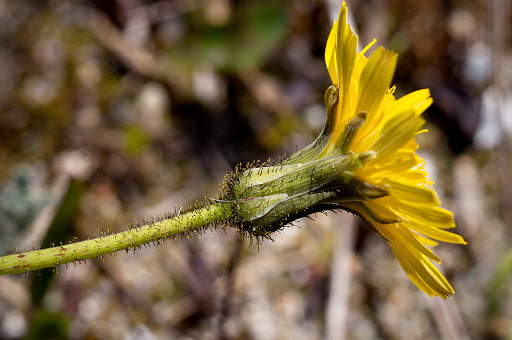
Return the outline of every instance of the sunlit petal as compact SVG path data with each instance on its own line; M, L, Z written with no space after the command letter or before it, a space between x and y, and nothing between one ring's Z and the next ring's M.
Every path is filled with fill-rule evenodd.
M345 200L339 202L344 208L361 216L371 228L387 241L409 278L421 289L431 296L435 295L446 298L455 292L432 262L440 260L425 245L436 246L439 241L461 244L465 244L463 237L445 230L455 227L453 213L440 207L440 203L432 187L433 182L425 169L425 161L415 153L418 147L414 136L427 130L421 130L425 122L421 115L433 102L428 89L418 90L397 100L394 96L395 87L390 87L397 61L397 54L380 47L367 58L364 54L375 41L371 43L360 53L356 53L357 37L346 22L347 10L344 2L338 20L334 24L328 39L325 55L328 71L333 83L339 87L339 106L327 114L336 115L327 119L333 122L317 157L325 157L347 152L355 153L361 161L350 168L354 176L386 192L388 196L364 200L359 199L352 202Z

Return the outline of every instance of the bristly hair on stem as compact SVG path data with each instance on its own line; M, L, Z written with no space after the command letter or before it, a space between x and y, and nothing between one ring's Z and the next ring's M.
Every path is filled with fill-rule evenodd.
M190 208L185 211L181 210L176 214L166 215L167 218L154 220L144 225L136 225L124 231L107 235L102 231L102 236L88 240L61 245L49 248L18 253L0 257L0 275L17 274L45 268L55 267L59 265L73 262L78 263L93 258L102 258L104 255L114 253L120 250L127 251L141 249L141 245L156 244L171 238L175 239L179 237L188 238L197 233L201 233L208 229L228 222L232 218L231 205L224 202L219 202L203 206L199 204L194 208Z

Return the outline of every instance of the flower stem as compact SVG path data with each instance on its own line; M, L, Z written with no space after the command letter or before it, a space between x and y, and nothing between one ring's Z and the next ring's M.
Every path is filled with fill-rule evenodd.
M57 246L49 248L0 257L0 275L16 274L60 265L72 262L95 258L124 249L128 250L152 242L157 242L172 237L181 236L218 224L229 221L232 215L231 205L225 202L217 202L211 205L180 214L164 220L152 222L140 227L135 227L129 230L89 240Z

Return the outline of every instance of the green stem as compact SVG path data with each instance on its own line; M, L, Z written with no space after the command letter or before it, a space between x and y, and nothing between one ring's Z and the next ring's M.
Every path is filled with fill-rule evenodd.
M58 265L98 257L124 249L128 250L142 245L200 230L211 225L219 224L230 220L232 214L230 204L223 202L219 202L214 204L194 210L160 221L150 223L146 225L110 235L84 241L38 250L0 257L0 275L16 274L45 268L54 267Z

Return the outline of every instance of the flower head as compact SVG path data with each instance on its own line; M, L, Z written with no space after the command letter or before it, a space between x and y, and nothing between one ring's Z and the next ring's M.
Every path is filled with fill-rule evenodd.
M385 189L389 195L372 200L341 203L344 207L357 213L380 235L387 241L407 275L418 287L431 296L437 295L445 298L454 293L453 289L431 261L441 262L425 245L434 246L440 241L452 243L465 244L463 237L445 230L455 227L452 212L441 208L425 168L425 161L415 153L418 146L414 138L420 131L425 122L421 115L433 102L428 89L419 90L396 100L393 95L395 87L389 88L395 69L398 54L380 47L368 58L363 55L375 41L368 46L360 53L356 53L357 37L346 22L347 8L344 2L338 19L334 24L328 39L325 54L326 63L333 85L331 91L337 98L329 100L337 103L336 107L328 110L327 127L323 132L323 147L317 157L350 152L367 157L351 172L366 183ZM362 126L354 129L356 123Z
M307 147L291 155L276 166L248 169L239 175L228 190L238 212L236 218L244 231L256 235L266 235L296 218L321 210L340 208L358 214L369 227L387 241L402 267L412 281L427 294L446 298L454 293L451 286L431 261L441 262L427 246L436 246L438 241L465 244L463 237L445 230L455 227L453 213L441 208L425 168L425 161L415 153L418 147L415 138L426 121L420 115L433 103L428 89L416 91L397 100L393 95L395 88L390 86L397 62L397 54L380 46L367 58L364 54L375 42L370 43L360 54L356 51L358 38L346 22L347 8L344 1L338 19L334 24L328 39L325 54L326 65L333 84L325 93L327 119L325 127L318 138Z

